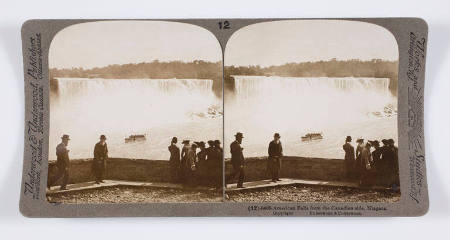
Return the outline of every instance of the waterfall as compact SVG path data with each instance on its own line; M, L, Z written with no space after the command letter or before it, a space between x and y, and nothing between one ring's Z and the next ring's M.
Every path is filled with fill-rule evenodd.
M168 96L172 94L195 95L198 94L209 96L212 94L212 80L188 79L96 79L74 78L57 78L58 94L62 100L72 97L84 97L88 95L98 95L96 94L106 95L110 93L118 94L124 96L142 94L148 97L156 98L161 97Z
M307 93L318 94L334 92L344 92L347 94L359 93L364 92L375 93L388 96L390 95L389 86L390 78L356 78L352 77L338 78L329 78L325 77L313 78L277 77L251 76L231 76L234 78L236 95L241 99L247 99L259 95L277 95L282 96L288 94L294 94Z
M202 133L204 129L193 131L187 128L185 124L204 125L211 111L215 118L222 116L217 114L222 109L215 110L222 106L222 102L214 93L212 89L213 81L201 79L111 79L59 78L56 79L58 87L56 94L52 94L50 100L50 151L56 145L61 134L68 134L72 135L71 147L76 148L75 154L83 151L83 156L90 155L92 144L98 140L99 134L105 134L109 137L108 142L112 143L123 144L123 138L131 134L148 134L150 141L161 141L152 143L161 149L149 157L159 157L166 153L168 142L172 136L188 136L193 138ZM127 144L119 154L123 154L123 151L131 151L127 156L147 157L134 152ZM145 149L135 151L156 151L153 146L147 146ZM118 151L118 146L110 151ZM92 143L84 143L89 140ZM155 136L158 131L159 137Z
M243 132L245 137L244 144L248 156L260 156L266 154L266 147L275 132L280 132L288 154L307 156L318 156L337 157L342 154L342 143L346 135L351 135L355 138L360 137L367 139L397 138L397 132L396 117L397 99L389 89L390 78L369 78L347 77L341 78L315 77L239 76L232 76L234 80L234 91L225 95L225 143L230 144L236 131ZM322 132L325 138L321 141L307 146L301 143L300 137L309 132Z
M356 78L352 77L340 78L329 78L325 77L313 78L279 77L249 76L233 76L235 83L235 93L229 104L233 109L233 101L236 106L235 110L239 111L239 106L244 110L248 112L270 114L278 114L279 117L288 117L298 118L307 115L316 121L315 117L324 117L323 112L327 115L334 113L338 115L342 114L359 115L363 116L375 112L383 111L386 106L396 107L396 101L389 89L390 78Z

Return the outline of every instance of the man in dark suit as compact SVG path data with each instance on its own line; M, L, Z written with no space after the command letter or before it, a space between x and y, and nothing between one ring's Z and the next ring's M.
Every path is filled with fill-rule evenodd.
M279 173L281 166L281 157L283 156L283 152L282 145L280 139L280 134L275 132L274 136L274 140L271 141L269 145L268 150L269 160L268 158L269 164L269 171L271 174L272 182L281 181L279 178Z
M60 188L60 190L64 190L68 189L66 187L68 182L69 176L69 151L67 147L68 145L69 139L70 141L69 135L65 134L61 137L62 141L56 148L57 162L56 160L57 171L56 175L53 177L48 179L47 186L50 189L51 186L61 178L63 179Z
M245 175L244 166L244 162L243 149L240 144L242 143L243 135L242 133L238 132L235 136L235 141L233 141L230 145L231 158L231 162L233 166L233 171L230 177L232 179L233 179L237 176L238 176L238 180L237 187L239 188L243 188L244 177Z
M96 184L103 183L103 179L106 167L106 161L108 157L108 150L106 142L106 138L105 134L100 136L100 141L95 145L94 150L94 158L92 168L93 175L94 175L96 180Z

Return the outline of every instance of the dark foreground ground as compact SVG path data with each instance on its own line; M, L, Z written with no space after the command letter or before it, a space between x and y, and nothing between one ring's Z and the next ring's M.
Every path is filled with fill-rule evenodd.
M283 186L283 187L260 189L250 190L238 192L231 192L227 193L228 201L237 202L395 202L400 200L400 192L394 192L386 190L371 190L342 187L306 186Z
M222 202L222 191L202 191L196 190L174 189L146 188L130 187L111 187L109 188L85 190L73 192L58 193L47 197L49 202L74 203L143 203L166 202Z

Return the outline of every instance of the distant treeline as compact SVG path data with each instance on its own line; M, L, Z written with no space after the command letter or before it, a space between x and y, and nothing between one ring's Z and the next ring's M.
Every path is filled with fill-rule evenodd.
M165 79L175 78L182 79L209 79L213 80L213 90L217 95L221 95L222 91L222 62L210 62L198 60L191 62L172 61L170 62L160 62L156 60L148 63L147 62L134 64L110 65L105 67L86 69L80 68L62 69L50 68L50 85L52 90L56 90L58 88L56 78L60 77L77 78L100 78L119 79L142 78Z
M236 75L276 76L289 77L365 77L390 78L390 84L389 88L394 95L397 95L398 85L398 61L387 61L379 59L374 59L370 61L352 60L341 61L339 60L333 59L329 61L306 62L298 63L288 63L283 65L266 67L263 68L259 66L249 66L245 67L241 66L226 66L225 69L225 82L224 80L225 89L232 90L234 89L234 82L231 76Z
M236 75L284 76L285 77L366 77L389 78L391 79L389 88L393 94L397 95L398 83L398 61L388 61L377 59L369 61L351 60L342 61L334 59L328 61L305 62L299 63L288 63L283 65L266 67L254 66L229 66L225 67L225 89L234 90L234 82L231 76ZM219 97L222 92L222 62L216 62L199 61L187 62L175 61L167 62L160 62L156 60L148 63L127 64L119 65L117 64L99 68L86 69L80 68L62 69L50 68L50 86L52 90L58 89L56 78L60 77L83 78L105 78L116 79L145 78L164 79L175 78L209 79L213 80L213 90Z

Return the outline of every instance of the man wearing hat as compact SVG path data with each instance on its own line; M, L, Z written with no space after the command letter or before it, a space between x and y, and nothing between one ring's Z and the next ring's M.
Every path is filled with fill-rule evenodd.
M231 162L233 166L233 171L230 177L232 179L233 179L237 176L238 176L238 180L237 187L239 188L243 188L244 177L245 175L244 167L244 163L243 148L241 147L242 139L244 138L242 133L240 132L239 132L235 134L235 141L233 141L230 145L231 158Z
M355 166L355 150L351 143L352 139L351 136L347 136L345 142L344 146L343 144L343 149L345 152L345 153L344 163L346 176L349 180L352 176L353 171L353 167Z
M282 145L280 139L280 134L275 132L274 136L274 140L273 140L269 143L268 152L269 157L268 160L268 167L269 171L271 174L272 182L281 181L279 178L279 173L281 165L281 158L283 154Z
M94 158L92 166L92 170L93 174L94 175L96 180L96 184L102 183L104 182L103 180L104 174L106 167L106 161L108 157L108 150L106 142L106 138L105 134L100 136L100 141L95 145L94 150Z
M57 159L56 161L57 171L56 175L52 178L48 180L47 185L48 188L50 189L51 186L60 179L62 178L62 182L60 188L60 190L67 190L66 186L68 182L69 176L69 151L67 147L68 145L69 139L70 141L69 135L65 134L60 138L62 139L61 143L57 145L56 150Z

